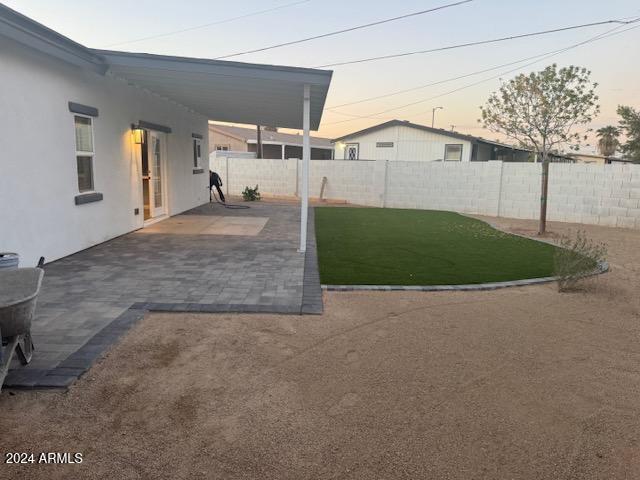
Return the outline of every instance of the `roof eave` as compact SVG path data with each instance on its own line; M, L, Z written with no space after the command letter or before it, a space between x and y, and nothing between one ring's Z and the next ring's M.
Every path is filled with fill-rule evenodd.
M198 73L209 73L215 68L215 75L245 76L296 83L305 83L310 85L330 87L333 71L307 68L260 64L187 57L115 51L94 49L89 49L96 55L117 61L118 66L139 67L162 70L171 69L172 66L179 65L183 70Z
M77 66L87 68L101 74L106 72L107 66L103 58L86 47L23 15L5 6L0 3L0 35L41 52Z

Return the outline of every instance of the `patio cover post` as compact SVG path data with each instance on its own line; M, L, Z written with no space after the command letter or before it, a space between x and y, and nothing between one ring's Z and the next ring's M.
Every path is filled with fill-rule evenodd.
M310 84L304 84L303 107L303 141L302 184L301 207L300 242L299 252L306 253L308 212L309 180L310 146Z

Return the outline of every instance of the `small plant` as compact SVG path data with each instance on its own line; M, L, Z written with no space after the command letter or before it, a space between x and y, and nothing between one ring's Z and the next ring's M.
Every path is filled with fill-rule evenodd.
M242 194L244 201L258 201L262 198L258 190L258 185L256 185L255 188L251 188L247 186L245 188L242 193Z
M605 262L607 254L607 246L603 243L597 243L587 237L585 231L578 231L575 236L567 235L561 236L559 244L560 248L556 251L554 260L559 292L564 292L572 290L580 280L594 272L599 265Z

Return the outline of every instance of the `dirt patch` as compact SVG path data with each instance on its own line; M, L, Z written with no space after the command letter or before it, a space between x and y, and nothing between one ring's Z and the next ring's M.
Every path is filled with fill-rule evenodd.
M327 294L323 316L211 315L150 314L68 392L1 392L0 442L3 452L83 452L85 461L79 465L1 465L0 478L56 479L61 478L363 479L396 478L624 479L640 478L640 284L639 231L583 227L591 237L609 244L611 272L592 280L581 291L560 295L553 284L488 292L359 292ZM534 230L534 222L488 219L506 229ZM555 233L567 231L573 226L550 224Z

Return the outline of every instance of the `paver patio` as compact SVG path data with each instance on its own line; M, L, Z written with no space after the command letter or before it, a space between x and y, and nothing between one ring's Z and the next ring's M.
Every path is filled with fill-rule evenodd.
M308 270L305 274L305 255L297 252L299 225L299 206L292 204L253 203L250 209L236 210L226 209L217 204L208 204L46 265L45 275L32 330L36 350L32 363L25 368L16 363L5 381L5 386L24 387L64 386L71 383L90 366L97 357L148 310L165 311L316 313L321 310L321 293L315 260L315 237L311 218L307 260Z

